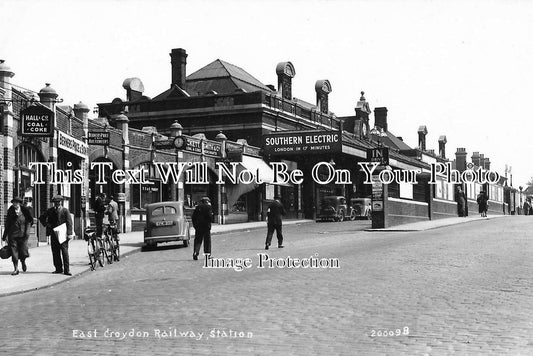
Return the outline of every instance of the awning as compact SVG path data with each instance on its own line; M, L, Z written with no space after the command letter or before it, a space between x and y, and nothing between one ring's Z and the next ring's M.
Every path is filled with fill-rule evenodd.
M269 184L273 184L285 186L292 186L291 184L287 183L284 184L280 183L282 180L279 175L276 183L274 183L274 172L270 166L261 159L259 158L248 156L243 155L240 164L246 169L251 172L258 174L258 178L264 182Z

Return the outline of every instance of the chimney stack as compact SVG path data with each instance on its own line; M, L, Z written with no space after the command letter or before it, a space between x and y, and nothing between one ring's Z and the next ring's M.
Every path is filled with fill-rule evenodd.
M381 127L384 131L388 131L387 116L388 109L385 107L375 107L374 112L375 122L375 126Z
M473 164L477 167L480 167L480 156L479 152L473 152L471 159Z
M278 92L283 98L288 100L292 100L292 79L295 75L295 68L291 62L279 62L276 67L276 71L278 78Z
M127 101L135 101L141 99L142 95L144 91L144 86L142 82L139 78L129 78L125 79L123 83L123 88L127 90L126 91Z
M418 147L423 151L427 150L426 149L426 138L427 132L428 134L427 127L424 125L423 125L419 127L418 132L419 142Z
M332 90L330 82L327 80L319 80L315 82L316 99L317 107L319 112L326 114L328 114L329 110L328 105L328 95Z
M455 154L456 156L456 161L455 159L456 165L456 169L461 172L465 171L466 169L466 163L467 153L465 148L457 148L457 150Z
M439 156L444 159L446 159L445 148L446 142L447 144L447 139L445 135L441 135L443 136L440 136L438 141L439 145Z
M176 49L172 49L171 54L170 52L172 71L172 80L171 85L178 85L181 89L185 89L186 71L186 66L187 60L186 62L187 55L185 50L181 48Z
M491 163L489 158L487 156L484 161L484 169L488 171L489 169L490 171L490 163Z

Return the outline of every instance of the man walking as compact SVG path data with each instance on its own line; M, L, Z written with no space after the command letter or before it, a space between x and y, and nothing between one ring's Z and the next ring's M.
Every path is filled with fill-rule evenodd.
M210 234L212 217L213 216L210 199L207 197L203 197L200 201L200 205L197 205L192 215L192 221L195 232L194 246L193 259L198 260L199 251L203 241L204 247L204 254L210 256L211 252L211 238Z
M62 273L69 276L71 275L69 268L69 262L68 243L73 234L73 227L71 215L69 210L62 206L63 202L63 197L60 195L55 195L52 199L54 206L48 209L44 214L39 217L39 221L46 227L46 233L50 236L51 242L51 246L53 257L53 262L56 270L52 272L57 274ZM60 242L54 229L64 223L66 224L66 240L61 243Z
M275 229L277 235L278 243L278 248L283 248L282 221L282 215L285 215L285 211L279 196L275 196L274 200L269 206L267 212L267 225L268 227L266 241L265 245L265 249L268 250L271 243L272 237Z

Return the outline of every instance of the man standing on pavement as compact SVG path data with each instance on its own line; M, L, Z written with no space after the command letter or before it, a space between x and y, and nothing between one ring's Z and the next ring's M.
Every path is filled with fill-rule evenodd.
M39 221L46 227L46 233L50 236L51 242L51 246L53 257L53 262L56 270L52 272L57 274L62 273L69 276L71 275L69 268L69 262L68 243L73 234L73 227L71 215L69 210L62 206L63 202L63 197L60 195L55 195L52 199L54 206L48 209L44 214L39 217ZM64 223L66 224L67 238L64 242L60 243L57 235L54 229Z
M197 205L192 215L192 221L195 232L194 246L193 259L198 260L199 252L203 241L204 244L204 254L209 257L211 253L211 235L210 235L212 216L213 216L210 199L207 197L203 197L200 201L200 205Z
M112 224L116 224L118 221L118 203L114 200L114 196L110 195L108 203L108 208L107 212L109 219L109 224L114 225Z
M267 212L267 225L268 227L266 240L265 249L268 250L271 243L272 237L275 229L277 235L278 243L278 248L283 248L282 221L282 215L285 215L285 211L279 196L275 196L274 200L269 206Z

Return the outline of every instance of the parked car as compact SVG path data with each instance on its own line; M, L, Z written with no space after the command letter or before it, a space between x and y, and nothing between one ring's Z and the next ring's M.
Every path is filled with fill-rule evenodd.
M184 213L183 202L169 201L149 204L146 205L146 223L144 231L144 242L146 246L154 247L159 243L165 242L182 241L185 247L189 246L190 236L190 231L189 224Z
M350 220L354 220L358 218L365 218L369 220L371 219L372 211L371 202L371 198L351 198L350 201Z
M336 221L343 221L348 215L348 208L345 197L341 196L326 196L322 199L317 216L317 221L331 220Z

